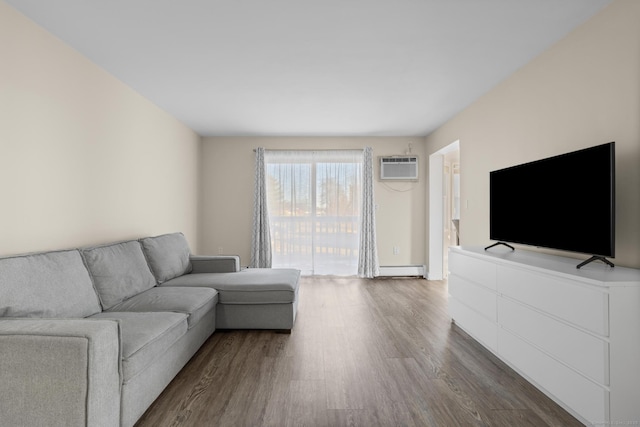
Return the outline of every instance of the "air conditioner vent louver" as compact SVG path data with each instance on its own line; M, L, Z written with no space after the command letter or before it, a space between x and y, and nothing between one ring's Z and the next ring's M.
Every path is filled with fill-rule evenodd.
M418 157L414 156L392 156L390 157L380 157L380 180L412 181L418 181Z

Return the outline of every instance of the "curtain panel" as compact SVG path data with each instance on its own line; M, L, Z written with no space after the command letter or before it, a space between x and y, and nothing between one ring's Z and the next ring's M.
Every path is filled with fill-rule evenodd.
M377 251L375 209L375 201L373 183L374 176L373 163L373 151L371 147L365 147L363 154L362 183L362 201L358 269L358 276L368 278L372 278L379 275L379 265Z
M261 147L255 150L255 173L254 202L253 223L251 253L251 268L272 268L272 255L270 230L266 189L265 160L265 149Z

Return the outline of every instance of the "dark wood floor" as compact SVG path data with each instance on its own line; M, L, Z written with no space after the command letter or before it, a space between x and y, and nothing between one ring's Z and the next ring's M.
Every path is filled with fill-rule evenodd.
M216 332L148 410L136 426L365 426L576 426L580 423L451 323L447 314L446 283L416 279L375 279L306 277L301 279L299 313L291 335L262 331Z

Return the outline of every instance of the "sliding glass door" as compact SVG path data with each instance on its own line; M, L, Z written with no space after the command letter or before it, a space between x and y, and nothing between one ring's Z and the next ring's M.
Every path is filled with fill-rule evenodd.
M334 150L330 151L269 151L265 153L267 199L271 234L273 267L289 267L301 269L303 274L357 275L361 195L362 164L363 156L360 150Z

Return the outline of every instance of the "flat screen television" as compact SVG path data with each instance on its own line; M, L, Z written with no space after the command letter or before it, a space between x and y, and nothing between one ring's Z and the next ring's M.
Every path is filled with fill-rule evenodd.
M490 172L490 239L500 242L507 242L588 254L594 256L586 262L599 259L613 266L605 257L615 257L615 143L612 142L572 152Z

